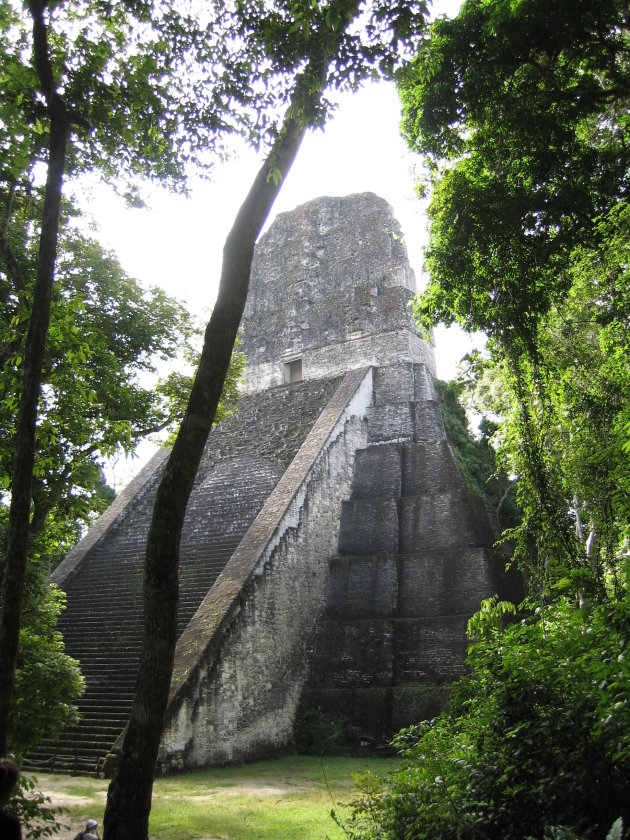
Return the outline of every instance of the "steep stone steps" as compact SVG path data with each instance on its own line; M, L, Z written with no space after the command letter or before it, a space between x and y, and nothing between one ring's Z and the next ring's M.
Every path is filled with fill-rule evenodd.
M144 549L124 552L125 571L121 577L111 575L107 546L92 554L90 565L80 571L67 589L68 607L60 622L68 654L79 660L86 682L86 691L78 703L81 720L80 725L66 728L57 741L45 741L28 756L29 769L44 771L51 768L61 772L96 773L128 720L136 680L142 631L142 600L141 589ZM182 558L178 618L178 633L182 632L239 542L238 535L229 540L217 541L214 549L205 547L203 551L192 551Z
M466 649L466 623L482 599L500 590L502 576L490 557L494 538L482 500L467 491L462 474L447 439L431 376L423 366L407 364L375 371L374 405L368 412L368 447L357 452L350 498L342 503L338 555L330 560L326 613L318 629L309 680L302 696L299 731L306 734L299 744L302 750L349 753L388 751L387 743L399 728L435 715L442 708L450 682L462 672Z
M82 723L61 734L58 742L45 742L29 756L30 767L42 770L52 768L81 772L95 772L127 722L136 679L142 633L142 584L144 553L153 500L159 477L156 473L65 579L62 588L67 592L67 607L59 621L69 655L79 660L86 680L86 691L78 703ZM242 400L238 412L212 430L191 496L181 538L178 636L184 630L335 389L338 379L280 388ZM260 417L269 423L268 434L260 435Z
M102 718L106 719L110 717L117 720L123 717L127 717L132 704L132 699L128 697L120 698L117 701L115 698L95 696L82 697L82 706L87 718L89 713L89 718L96 722Z

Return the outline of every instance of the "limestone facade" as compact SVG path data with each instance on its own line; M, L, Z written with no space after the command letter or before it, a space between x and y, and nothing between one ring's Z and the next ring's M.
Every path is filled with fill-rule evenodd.
M434 391L434 347L418 333L409 305L416 287L401 231L387 203L370 193L340 198L321 198L278 217L256 247L250 292L242 325L242 345L248 361L240 409L211 432L188 507L181 546L181 617L174 672L159 761L163 771L242 761L295 748L342 752L383 751L396 729L440 708L449 680L461 672L465 649L464 624L481 599L504 585L492 554L492 537L481 501L469 495L446 437ZM143 548L152 502L165 459L161 453L56 571L54 580L68 592L68 608L61 622L69 652L80 660L87 680L82 728L67 733L59 744L43 745L41 766L79 752L100 769L105 752L114 761L133 691L142 621L140 612ZM106 609L94 618L94 633L84 624L85 606L97 586ZM99 741L104 717L112 723ZM105 707L113 696L117 715Z
M405 360L424 364L435 375L434 347L422 339L411 314L410 303L416 288L414 273L410 266L402 232L388 203L373 194L367 193L347 197L316 199L289 213L280 214L256 247L249 294L242 324L243 349L248 359L244 392L264 390L290 381L290 369L299 361L302 379L317 379L338 375L367 365L378 366Z

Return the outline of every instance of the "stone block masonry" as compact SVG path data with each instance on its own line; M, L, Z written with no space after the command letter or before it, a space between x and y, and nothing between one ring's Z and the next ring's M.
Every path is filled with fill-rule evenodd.
M279 216L257 245L252 270L250 292L243 320L243 349L248 357L245 392L270 388L283 382L285 364L300 358L303 378L312 379L332 376L368 365L393 364L402 358L424 364L435 373L433 346L422 338L411 315L410 303L415 291L415 279L409 263L402 233L389 205L371 192L342 198L323 197Z
M492 555L492 537L481 501L469 494L446 437L434 386L434 349L417 330L409 306L416 287L400 229L387 203L370 193L339 198L323 197L278 217L257 244L241 334L248 365L238 411L211 431L189 501L180 550L179 640L159 760L163 772L250 760L298 746L319 752L382 752L395 729L440 711L450 680L462 671L466 621L484 596L501 590L502 578ZM39 750L40 767L96 770L107 752L114 761L132 701L142 627L142 565L154 496L166 455L161 452L56 571L53 579L67 591L68 607L60 621L68 652L80 660L88 688L81 702L82 724Z
M155 493L168 452L162 450L124 491L55 572L52 579L66 591L68 606L59 621L68 652L79 660L88 686L79 703L81 722L62 734L59 740L42 744L29 758L35 768L93 771L101 767L106 755L126 724L133 695L142 629L142 579L144 552ZM339 379L304 382L242 397L238 411L212 430L189 503L180 546L180 597L178 615L179 633L186 626L295 454L339 385Z
M294 746L294 721L301 690L307 676L308 652L317 623L324 608L328 576L328 559L336 549L341 500L348 494L352 477L355 452L367 439L364 415L372 400L372 370L349 373L291 464L178 642L171 694L159 760L164 769L199 767L237 761L275 753Z
M439 712L446 700L448 684L462 672L467 643L465 632L468 618L478 608L482 599L505 589L500 566L492 557L493 536L482 501L469 493L446 436L430 372L423 364L400 363L376 369L374 404L367 414L369 446L357 453L350 498L342 503L338 555L331 559L326 611L317 632L310 676L301 699L297 727L299 747L305 751L351 753L388 752L388 743L398 729Z

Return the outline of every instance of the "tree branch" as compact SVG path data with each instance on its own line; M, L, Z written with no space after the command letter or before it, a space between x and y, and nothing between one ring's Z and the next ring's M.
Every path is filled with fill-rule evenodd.
M5 262L8 274L18 295L23 299L26 290L26 286L23 274L19 264L8 242L7 237L8 226L12 213L17 181L13 177L10 183L8 196L0 230L0 252Z

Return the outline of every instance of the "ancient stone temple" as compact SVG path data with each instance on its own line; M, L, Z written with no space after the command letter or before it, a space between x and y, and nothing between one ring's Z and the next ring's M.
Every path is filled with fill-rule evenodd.
M181 546L180 634L159 762L163 769L191 768L244 760L295 748L328 752L381 751L397 728L436 713L444 701L445 685L463 669L466 621L482 598L500 590L504 582L490 555L493 538L482 502L468 492L446 437L434 391L434 348L418 334L408 306L416 286L400 229L387 203L370 193L340 198L322 198L279 216L256 247L250 294L241 330L247 368L239 410L211 432L188 508ZM83 722L55 744L44 744L34 758L43 766L94 770L118 747L132 699L141 633L141 590L143 551L153 498L167 455L160 451L51 576L69 595L62 626L69 653L79 659L88 685L80 704Z

